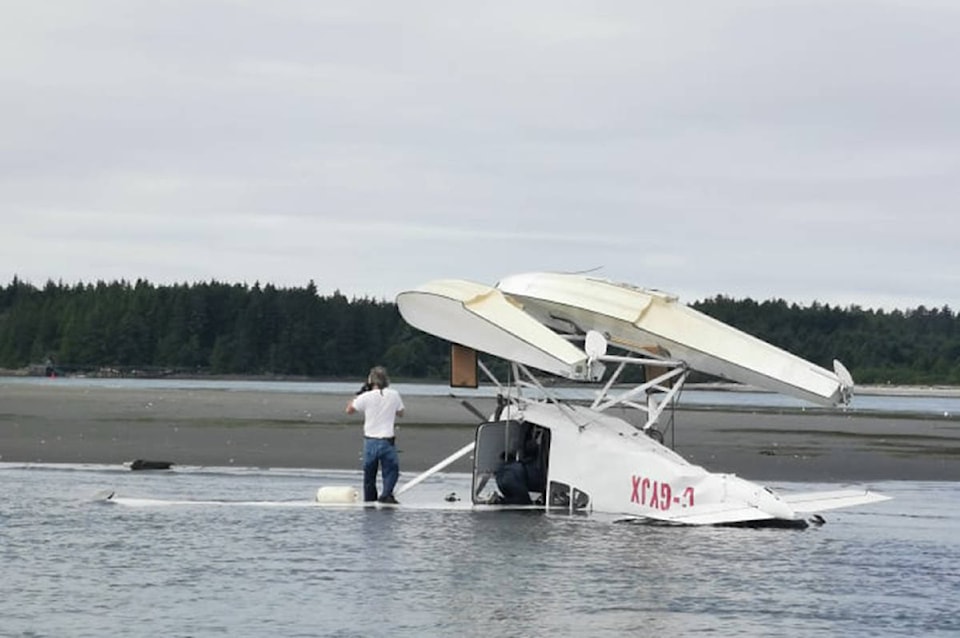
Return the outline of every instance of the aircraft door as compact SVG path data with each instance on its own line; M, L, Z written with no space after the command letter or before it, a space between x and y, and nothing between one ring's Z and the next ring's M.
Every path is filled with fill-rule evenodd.
M543 504L546 490L549 462L550 429L527 422L508 420L482 424L477 430L474 463L472 497L473 503L484 504L529 505Z

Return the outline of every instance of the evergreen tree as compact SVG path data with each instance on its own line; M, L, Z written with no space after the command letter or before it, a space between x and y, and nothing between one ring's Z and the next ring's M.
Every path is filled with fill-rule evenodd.
M270 374L333 378L360 378L377 362L388 366L396 377L443 379L447 377L449 344L407 326L393 303L366 298L348 299L338 291L324 297L312 280L302 289L215 282L156 287L145 280L67 284L48 280L41 290L15 276L7 286L0 286L0 368L21 368L51 359L66 370L117 368L125 372L169 370L183 372L247 375ZM718 296L693 304L696 309L829 369L835 357L845 363L859 383L960 383L960 316L947 306L886 312L852 306L844 308L818 303L803 307L778 299L761 302Z

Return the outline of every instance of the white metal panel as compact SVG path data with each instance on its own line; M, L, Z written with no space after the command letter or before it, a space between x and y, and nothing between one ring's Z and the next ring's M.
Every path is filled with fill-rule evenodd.
M588 375L587 357L584 352L537 321L504 297L500 291L485 285L459 280L438 280L399 294L396 301L401 315L410 325L441 338L499 357L572 379L585 379Z
M795 513L779 496L761 486L730 474L715 474L688 462L673 451L643 434L621 419L580 406L545 404L530 404L523 409L523 419L551 429L549 481L563 483L589 495L591 510L629 516L637 516L687 524L712 524L780 518L794 521ZM511 410L511 418L521 416Z
M793 510L799 513L806 513L817 512L846 507L867 504L889 500L887 496L862 490L840 490L781 495L782 499L790 505Z
M521 304L525 311L544 323L558 330L570 329L572 324L581 332L596 330L606 334L612 344L634 352L642 352L657 348L664 348L672 358L683 360L693 369L723 378L779 392L821 404L834 405L842 399L842 385L836 374L688 307L666 293L642 289L590 277L552 273L530 273L503 278L497 285L506 295Z
M775 519L774 515L754 507L745 507L736 503L722 503L717 505L699 507L693 511L672 516L668 519L674 522L692 525L716 525L729 523L768 520Z

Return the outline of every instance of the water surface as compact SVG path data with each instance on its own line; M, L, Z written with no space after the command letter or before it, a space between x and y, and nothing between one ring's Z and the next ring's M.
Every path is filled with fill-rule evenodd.
M360 484L359 472L182 468L172 473L131 472L115 467L0 464L0 549L5 572L0 582L0 634L7 636L618 636L622 635L907 636L957 635L960 630L960 494L955 483L888 482L870 486L895 498L890 501L826 514L827 525L802 531L699 528L620 524L598 517L568 517L534 513L472 512L461 503L445 503L443 496L469 493L468 476L442 474L409 491L398 509L321 508L310 501L320 485ZM836 485L780 484L783 490L830 489ZM94 499L102 490L116 490L119 504Z

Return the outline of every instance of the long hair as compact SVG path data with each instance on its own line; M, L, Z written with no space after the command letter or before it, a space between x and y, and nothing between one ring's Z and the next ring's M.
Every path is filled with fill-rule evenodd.
M371 385L379 387L381 389L388 387L390 383L386 368L382 366L376 366L371 369L368 377L368 381Z

